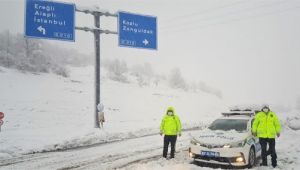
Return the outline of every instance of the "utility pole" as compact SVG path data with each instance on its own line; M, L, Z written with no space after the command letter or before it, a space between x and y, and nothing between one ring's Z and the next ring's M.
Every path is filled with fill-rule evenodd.
M102 11L98 9L93 10L87 9L76 8L76 12L80 12L93 15L94 19L94 24L95 28L81 27L76 27L77 30L82 30L87 32L91 32L94 34L95 46L95 100L94 107L95 111L94 120L95 128L99 128L98 114L97 105L103 102L101 100L100 81L100 36L102 33L109 34L118 34L117 32L106 30L102 30L100 27L100 18L101 16L112 17L118 17L118 15L107 12Z

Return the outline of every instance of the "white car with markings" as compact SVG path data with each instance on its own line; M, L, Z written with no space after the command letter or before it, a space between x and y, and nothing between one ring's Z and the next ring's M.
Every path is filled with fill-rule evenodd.
M189 150L189 155L193 160L198 162L241 167L246 167L250 168L254 166L258 158L261 154L261 149L258 138L254 137L251 132L252 123L254 119L255 111L247 110L239 111L241 110L235 110L227 113L223 113L222 112L223 116L216 120L207 128L198 132L196 136L191 136L191 142Z

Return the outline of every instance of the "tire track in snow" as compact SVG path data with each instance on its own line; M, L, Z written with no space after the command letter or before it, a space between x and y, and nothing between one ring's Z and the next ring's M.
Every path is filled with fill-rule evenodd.
M40 168L45 169L62 169L60 170L69 169L97 169L105 167L109 169L114 169L118 167L121 167L131 162L137 161L143 159L149 158L160 155L162 150L162 137L156 134L155 134L114 142L93 146L82 147L75 149L61 151L40 153L24 155L14 158L4 160L0 160L0 167L3 167L5 169L25 169L20 167L26 167L28 169L36 169ZM185 132L197 130L201 128L189 128L191 129L185 130ZM187 132L182 134L185 134L180 138L186 137L184 138L188 138ZM187 140L183 141L187 143ZM124 149L127 151L122 151Z
M60 148L48 150L35 151L24 154L25 155L30 155L40 153L55 152L59 152L75 150L90 148L100 146L109 144L113 143L127 141L125 140L136 139L151 136L157 135L159 133L148 133L150 134L145 134L141 135L122 138L117 138L110 140L97 143L86 145L73 147L67 148ZM203 126L198 126L182 129L183 132L185 132L199 130L200 130L207 126L205 125L201 125Z

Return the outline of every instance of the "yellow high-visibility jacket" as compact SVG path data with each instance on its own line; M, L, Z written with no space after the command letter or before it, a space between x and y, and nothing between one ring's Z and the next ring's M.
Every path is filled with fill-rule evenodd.
M275 138L277 133L280 133L281 129L281 125L279 120L278 119L278 118L274 112L271 111L267 113L263 112L260 112L256 114L255 119L252 126L252 132L257 134L257 137L262 138Z
M180 133L181 133L181 129L182 127L180 119L175 113L173 108L169 106L168 111L173 111L174 114L172 115L171 116L166 114L163 118L161 122L160 129L161 133L165 134L166 135L176 135Z

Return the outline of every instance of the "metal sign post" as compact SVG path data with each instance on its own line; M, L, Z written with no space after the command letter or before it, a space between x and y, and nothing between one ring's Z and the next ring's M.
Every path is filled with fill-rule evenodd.
M81 27L76 27L77 30L80 30L92 32L94 34L95 44L95 102L94 109L95 114L94 119L95 128L99 128L99 122L97 106L100 102L101 104L101 97L100 99L101 94L100 84L100 45L100 36L102 33L109 34L118 34L117 32L106 30L101 30L100 27L100 17L103 16L117 17L118 15L106 12L100 11L101 10L96 10L82 9L76 8L77 13L78 12L82 12L86 14L90 14L94 16L94 24L95 28Z
M25 36L32 38L40 38L61 40L70 41L75 41L75 29L91 32L94 34L95 46L95 106L94 104L95 118L94 122L96 128L99 128L97 105L101 103L100 92L100 34L118 34L118 32L107 30L102 30L100 27L100 16L113 17L118 17L119 19L118 27L119 33L119 46L149 49L157 49L157 30L156 17L152 16L141 15L124 12L120 12L117 14L99 10L100 9L84 9L75 7L75 4L61 3L44 0L26 0L25 21ZM93 15L95 28L81 27L75 27L75 11Z
M96 30L95 32L94 30L95 46L95 56L96 54L95 61L96 66L95 69L95 92L96 90L95 96L96 94L95 101L95 109L100 102L100 66L100 34L98 30ZM99 29L100 29L100 15L94 15L94 23L96 28ZM95 119L96 119L95 123L95 127L99 128L100 127L99 124L98 110L96 108L95 111Z

